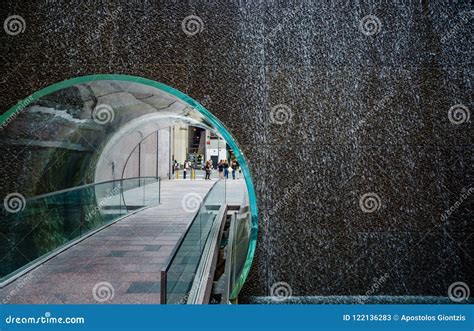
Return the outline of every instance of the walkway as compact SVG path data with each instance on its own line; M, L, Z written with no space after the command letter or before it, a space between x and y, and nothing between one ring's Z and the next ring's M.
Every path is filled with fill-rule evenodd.
M160 271L166 262L175 245L191 220L194 214L185 211L182 206L182 199L185 194L192 192L204 197L216 181L181 181L162 181L161 204L130 216L104 229L67 250L0 290L0 303L96 303L100 302L111 303L160 303Z

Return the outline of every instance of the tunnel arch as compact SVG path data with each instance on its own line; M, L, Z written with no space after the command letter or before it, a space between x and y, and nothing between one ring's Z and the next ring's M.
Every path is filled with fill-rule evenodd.
M237 142L223 123L218 120L213 114L197 101L180 91L162 83L142 77L118 74L96 74L85 76L77 77L54 84L37 91L12 107L0 117L0 124L2 128L10 122L14 120L16 116L30 104L43 97L61 90L82 84L90 83L96 81L108 81L127 82L133 84L138 84L157 89L171 95L198 112L209 122L226 141L234 152L243 172L248 193L251 218L250 242L244 267L239 279L232 293L232 297L236 296L242 287L249 273L252 262L255 252L258 228L258 213L256 195L254 186L246 158L240 149Z

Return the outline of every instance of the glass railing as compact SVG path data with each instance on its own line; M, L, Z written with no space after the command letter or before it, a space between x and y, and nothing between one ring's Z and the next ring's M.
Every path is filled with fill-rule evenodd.
M166 265L161 272L161 304L176 304L195 303L199 289L199 279L203 277L202 269L210 255L208 250L212 242L213 235L218 226L222 231L221 241L217 243L220 251L225 250L225 272L224 283L225 293L221 298L221 302L228 303L237 296L239 288L238 286L246 260L248 250L250 231L250 214L246 196L245 183L238 181L219 179L213 186L202 201L192 221L174 249ZM223 210L227 211L226 215L233 215L230 221L221 214ZM227 222L223 227L222 221ZM226 209L221 209L225 205Z
M250 242L251 219L248 205L243 205L234 216L231 222L231 227L229 239L229 243L227 247L227 251L226 268L229 264L228 283L229 281L228 288L229 289L228 298L230 300L236 299L238 294L237 287L240 277L242 274L245 263Z
M161 303L174 304L186 303L191 290L206 242L220 208L226 201L226 181L221 179L216 182L201 203L198 211L186 231L180 239L172 254L170 259L165 267L162 271L161 280Z
M0 283L13 277L31 266L43 258L67 245L73 240L80 238L121 217L141 208L160 203L160 177L138 177L91 184L72 188L27 199L22 204L22 210L18 212L8 211L4 205L0 208Z

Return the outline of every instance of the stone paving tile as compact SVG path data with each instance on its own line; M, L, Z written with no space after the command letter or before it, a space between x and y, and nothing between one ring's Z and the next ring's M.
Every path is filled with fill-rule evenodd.
M127 293L160 293L160 282L144 281L134 281L130 286L127 291Z
M149 272L145 273L135 272L127 272L125 273L121 273L118 280L121 282L143 281L160 281L161 277L161 273L159 272Z
M114 257L122 257L128 252L121 250L113 250L111 251L109 256Z
M169 252L163 251L144 251L146 252L142 252L141 256L145 258L143 259L147 259L149 257L166 257L170 255Z
M147 245L144 250L147 251L156 251L161 250L159 249L163 246L159 245Z
M142 253L141 249L140 251L136 250L132 250L134 251L129 251L125 252L124 256L127 257L133 257L140 256Z
M126 245L122 246L109 246L109 249L112 250L123 250L128 252L135 251L139 251L137 252L143 251L145 246L143 245Z
M139 294L131 293L126 293L126 294L116 297L112 303L136 304L155 304L160 303L160 294L158 293L150 293L152 294L144 293L137 293Z

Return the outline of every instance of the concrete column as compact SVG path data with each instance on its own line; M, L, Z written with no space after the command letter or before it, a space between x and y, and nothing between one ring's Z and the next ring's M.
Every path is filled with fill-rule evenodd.
M170 172L171 153L170 146L171 146L170 141L170 128L165 128L167 129L162 129L158 130L158 144L157 142L158 150L158 156L157 154L158 162L158 175L164 180L169 178Z

